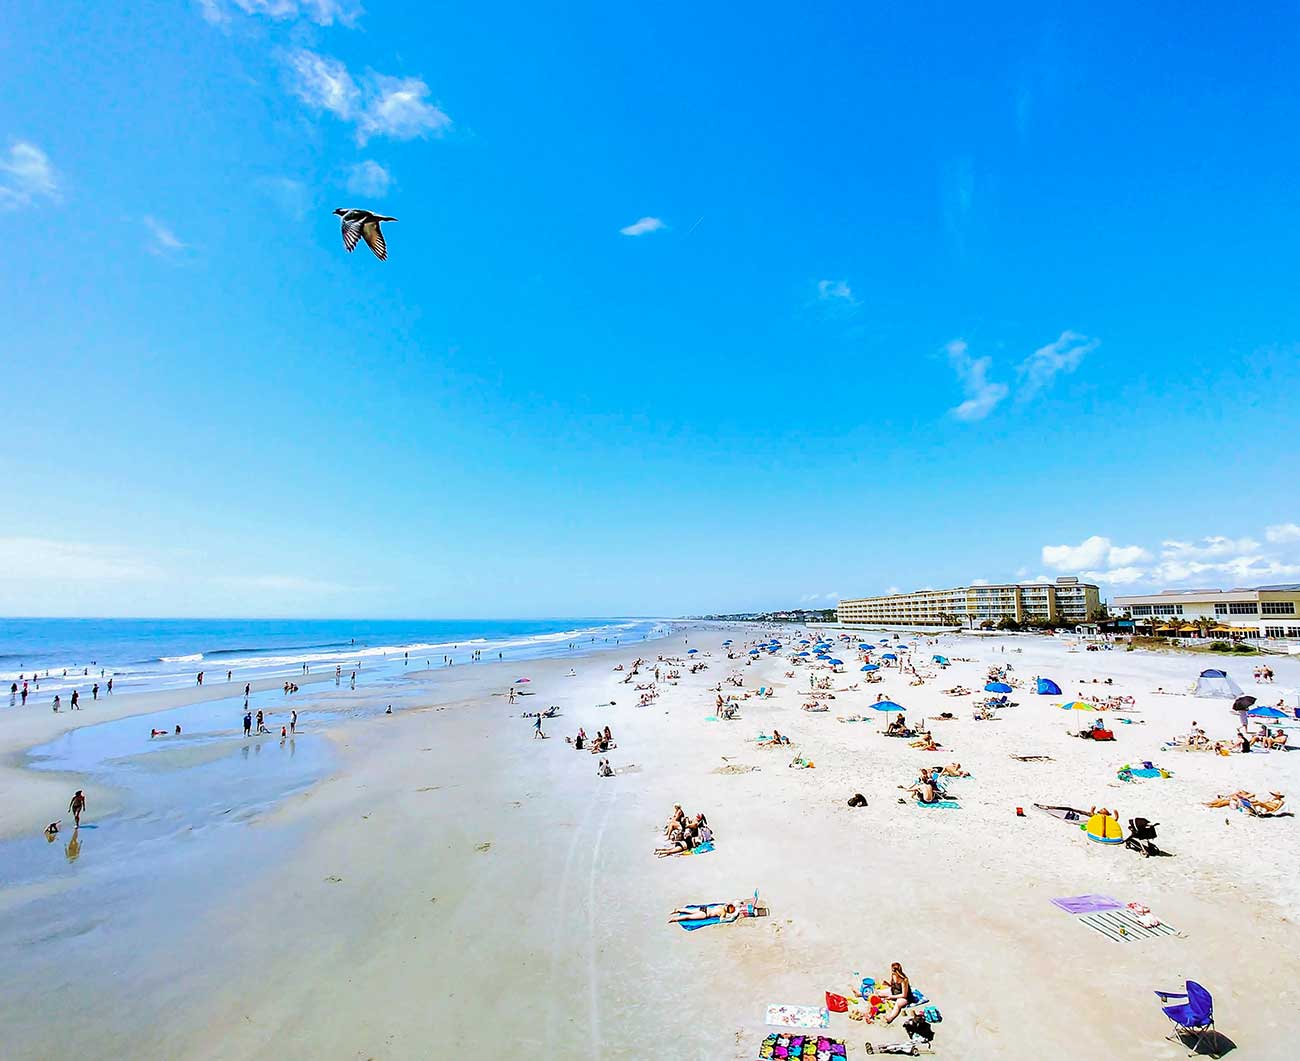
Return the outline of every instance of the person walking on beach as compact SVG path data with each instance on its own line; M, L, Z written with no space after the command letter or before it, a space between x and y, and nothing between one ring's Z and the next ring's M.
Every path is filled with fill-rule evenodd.
M113 691L113 678L110 677L107 682L107 691L110 695Z
M251 683L245 683L244 694L246 700L249 696L251 691Z
M92 700L96 702L98 698L99 686L98 681L92 685Z
M296 723L298 715L296 709L292 709L289 727L290 733L296 733Z
M20 694L20 706L25 706L29 693L28 683L24 679Z
M196 677L196 684L201 687L203 683L204 671L198 671Z
M252 716L250 712L246 711L243 718L243 733L245 737L249 736L251 732Z
M542 717L540 711L535 719L534 728L534 739L540 738L545 739L545 736L542 730Z
M71 800L69 806L69 811L73 814L75 825L79 828L81 814L86 808L87 802L83 790L77 790Z
M256 717L257 733L261 734L270 732L265 726L264 721L264 714L262 710L259 710Z
M57 693L54 698L53 705L53 711L57 713L60 709L61 705L61 698Z
M70 700L70 709L75 710L79 710L79 691L74 688Z

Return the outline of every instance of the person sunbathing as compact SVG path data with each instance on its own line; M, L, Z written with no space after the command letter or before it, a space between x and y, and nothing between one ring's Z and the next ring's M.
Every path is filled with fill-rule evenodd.
M906 790L910 794L915 798L918 803L929 804L938 802L940 794L935 785L928 775L923 772L921 778Z
M1277 814L1282 808L1285 802L1284 794L1276 792L1270 792L1272 799L1266 800L1254 799L1250 801L1251 805L1248 809L1253 814L1262 813L1268 815Z
M664 831L667 835L674 828L680 828L686 822L686 817L680 804L674 804L673 810L669 818L664 827Z
M1259 740L1260 743L1269 748L1275 750L1280 750L1286 748L1288 737L1287 733L1279 728L1271 735L1265 726Z
M656 849L655 854L659 857L665 857L685 853L689 848L683 830L679 828L674 828L669 832L666 846Z
M935 742L930 731L926 730L921 732L919 739L910 742L911 747L929 751L933 751L940 750L940 746Z
M712 917L717 917L720 923L732 923L740 917L740 912L735 903L716 903L683 907L675 910L669 919L668 923L699 920Z
M940 770L942 776L963 778L972 776L968 771L963 770L960 763L949 763Z
M891 966L890 975L886 978L882 987L888 987L889 997L896 999L896 1004L889 1016L885 1018L885 1023L890 1024L909 1006L912 996L912 991L909 979L898 962L893 962Z

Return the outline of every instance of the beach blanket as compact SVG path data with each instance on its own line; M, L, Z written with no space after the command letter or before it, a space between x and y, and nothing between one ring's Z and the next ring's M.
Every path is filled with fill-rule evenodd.
M769 1025L796 1028L804 1028L808 1029L829 1027L829 1011L823 1007L777 1004L769 1004L766 1009L765 1023Z
M1066 912L1075 915L1082 915L1122 909L1123 904L1108 896L1095 894L1054 898L1050 900L1052 904Z
M824 1036L808 1036L771 1033L761 1042L757 1056L760 1061L771 1059L789 1059L789 1061L825 1061L846 1057L846 1045L841 1041Z
M917 801L915 806L923 808L960 809L960 805L956 800L945 799L928 803Z
M1143 925L1135 914L1125 908L1081 916L1076 919L1115 942L1126 942L1149 939L1161 936L1179 935L1177 931L1169 925L1162 923L1152 926Z
M691 855L698 855L712 852L714 849L714 842L710 840L700 844L684 853Z

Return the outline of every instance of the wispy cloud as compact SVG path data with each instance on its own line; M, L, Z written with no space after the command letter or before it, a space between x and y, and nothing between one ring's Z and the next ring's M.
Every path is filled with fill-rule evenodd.
M281 176L268 176L259 178L255 182L257 189L273 200L280 210L300 221L311 209L314 199L311 191L305 182L292 178Z
M635 237L661 230L666 227L661 219L651 216L645 216L633 223L621 228L620 233L626 236Z
M848 283L844 280L838 280L822 279L817 282L818 299L825 301L840 301L850 303L856 303L852 291Z
M1017 396L1019 400L1029 400L1050 385L1057 376L1063 373L1072 373L1087 355L1100 346L1100 341L1066 329L1055 341L1035 350L1019 367L1019 374L1022 381Z
M353 27L363 13L362 5L356 0L198 0L198 7L203 18L214 25L226 24L237 10L246 15L265 17L275 21L296 21L302 19L324 27L336 24Z
M372 160L365 160L350 167L347 190L355 194L375 198L383 197L388 191L392 183L392 176L386 168Z
M57 201L59 197L58 178L49 158L44 151L32 143L22 140L13 142L7 155L0 155L0 209L15 209L29 205L39 199Z
M185 250L187 246L175 233L170 227L152 216L144 216L142 221L151 234L151 239L146 248L153 254L162 256L174 254Z
M354 125L357 142L363 145L376 136L407 140L441 135L452 126L452 119L429 99L431 91L428 85L419 77L396 77L369 72L358 80L340 60L299 47L285 54L292 93L314 110L332 114L339 119Z
M1161 542L1157 558L1154 550L1138 545L1115 545L1109 538L1096 534L1075 545L1054 545L1042 547L1043 564L1057 571L1077 573L1094 582L1116 585L1157 587L1193 583L1203 585L1225 582L1228 587L1263 583L1300 576L1300 524L1278 524L1265 530L1266 545L1250 536L1235 538L1215 534L1191 540L1167 539Z
M27 536L0 537L0 581L37 580L61 581L71 583L141 581L164 577L162 569L152 562L126 549L95 543L76 542Z
M1008 385L989 381L988 374L992 359L988 357L972 358L968 351L968 344L962 339L950 341L945 348L951 365L956 373L966 396L965 400L949 411L956 419L968 422L978 421L986 418L1008 394Z

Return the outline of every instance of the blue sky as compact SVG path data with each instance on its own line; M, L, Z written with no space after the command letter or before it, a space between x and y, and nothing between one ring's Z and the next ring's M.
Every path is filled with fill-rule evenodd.
M774 607L918 586L1089 572L1114 589L1300 581L1295 423L1300 395L1300 100L1293 69L1300 14L1293 4L1262 5L1248 21L1209 6L1159 5L1103 15L1052 3L979 10L924 3L824 5L793 18L788 4L499 6L286 0L57 5L20 1L0 46L0 214L6 223L3 476L9 503L0 541L0 613L441 616L664 614ZM344 252L333 208L357 205L390 214L388 262Z

